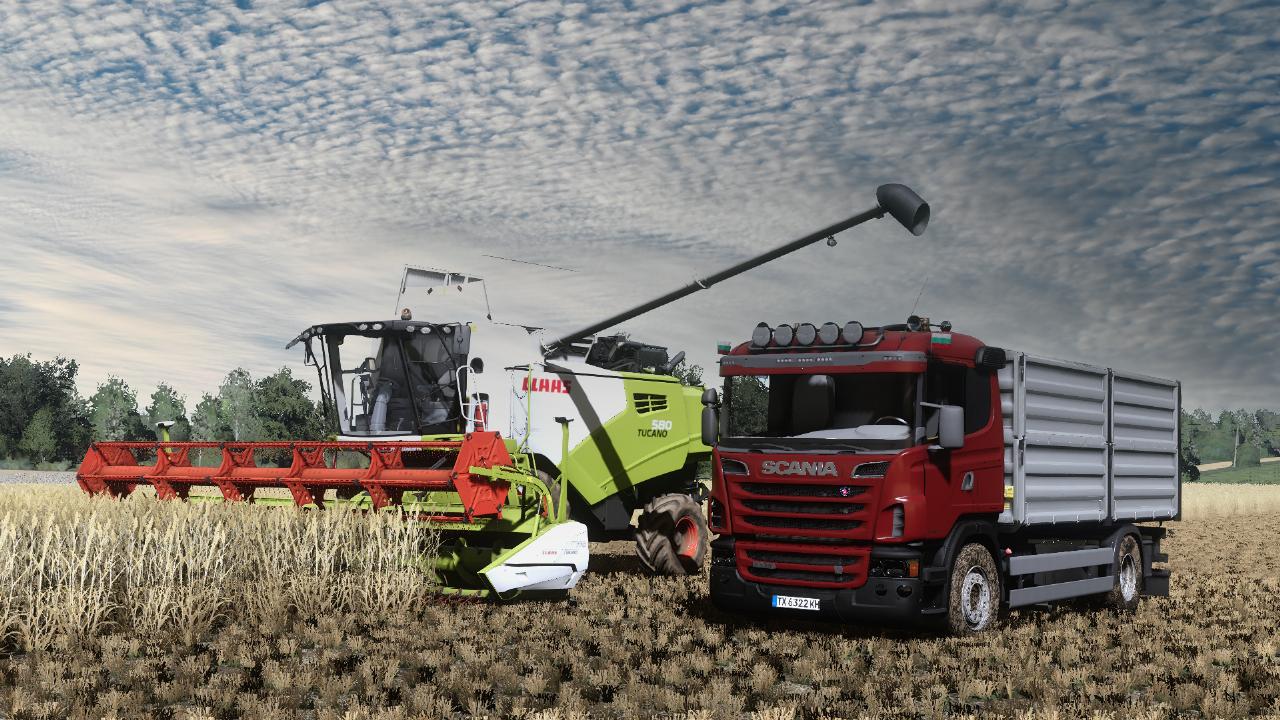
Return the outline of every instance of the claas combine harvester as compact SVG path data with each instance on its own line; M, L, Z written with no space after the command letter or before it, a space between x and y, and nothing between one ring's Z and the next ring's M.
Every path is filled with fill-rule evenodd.
M124 497L143 484L164 500L219 496L228 501L281 502L318 507L343 503L371 509L400 508L439 527L442 544L432 566L443 587L463 594L509 596L522 592L571 590L588 567L589 541L634 539L641 562L654 573L683 574L701 570L707 550L708 529L701 507L707 492L696 471L711 453L701 440L701 388L684 386L673 373L685 354L622 336L597 333L822 239L888 213L918 234L927 220L928 206L905 185L880 186L876 207L555 340L544 341L540 328L494 321L482 279L458 273L406 267L397 301L398 319L320 324L305 328L287 347L301 346L306 364L317 370L323 405L335 431L331 440L315 442L97 442L90 447L76 477L85 492ZM216 464L193 464L198 453L219 455ZM411 290L417 307L400 308Z

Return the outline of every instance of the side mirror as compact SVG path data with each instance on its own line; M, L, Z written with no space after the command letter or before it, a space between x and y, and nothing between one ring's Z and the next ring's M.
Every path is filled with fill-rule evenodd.
M719 394L715 388L708 388L703 392L702 401L704 407L701 420L701 439L703 444L713 448L718 441L719 421L718 409L720 406Z
M961 448L964 444L964 429L965 415L963 406L944 405L939 408L939 446L946 448Z
M363 373L368 373L376 371L376 360L372 357L366 357L358 367L356 371Z

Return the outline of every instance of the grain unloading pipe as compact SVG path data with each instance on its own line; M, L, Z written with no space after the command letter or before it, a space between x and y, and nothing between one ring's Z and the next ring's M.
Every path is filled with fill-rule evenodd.
M876 189L877 206L708 276L657 298L561 337L542 346L543 357L551 357L563 352L571 343L594 335L598 332L675 301L826 238L833 245L835 235L872 219L880 219L888 213L914 235L921 235L927 227L930 216L929 205L909 187L899 184L885 184Z

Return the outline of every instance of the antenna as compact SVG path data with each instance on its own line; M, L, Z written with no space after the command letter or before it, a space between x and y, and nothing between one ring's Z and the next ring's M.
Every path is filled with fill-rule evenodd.
M932 274L927 273L923 281L909 315L915 315L920 300Z
M577 272L577 270L569 268L551 265L529 261L487 254L483 254L480 256L515 263L530 265L569 272Z

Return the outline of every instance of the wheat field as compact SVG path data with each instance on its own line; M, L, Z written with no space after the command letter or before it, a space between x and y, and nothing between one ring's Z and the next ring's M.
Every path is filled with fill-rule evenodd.
M846 627L726 616L709 605L706 577L658 578L643 576L626 542L593 547L592 569L567 602L445 603L431 594L430 578L405 566L434 543L429 529L393 516L134 500L92 500L67 487L0 487L0 717L343 718L818 718L939 717L1077 718L1252 717L1280 712L1280 488L1189 485L1184 496L1185 520L1174 525L1166 545L1174 575L1171 597L1147 600L1133 616L1097 609L1089 602L1010 613L1001 627L983 637L951 638L876 627Z

